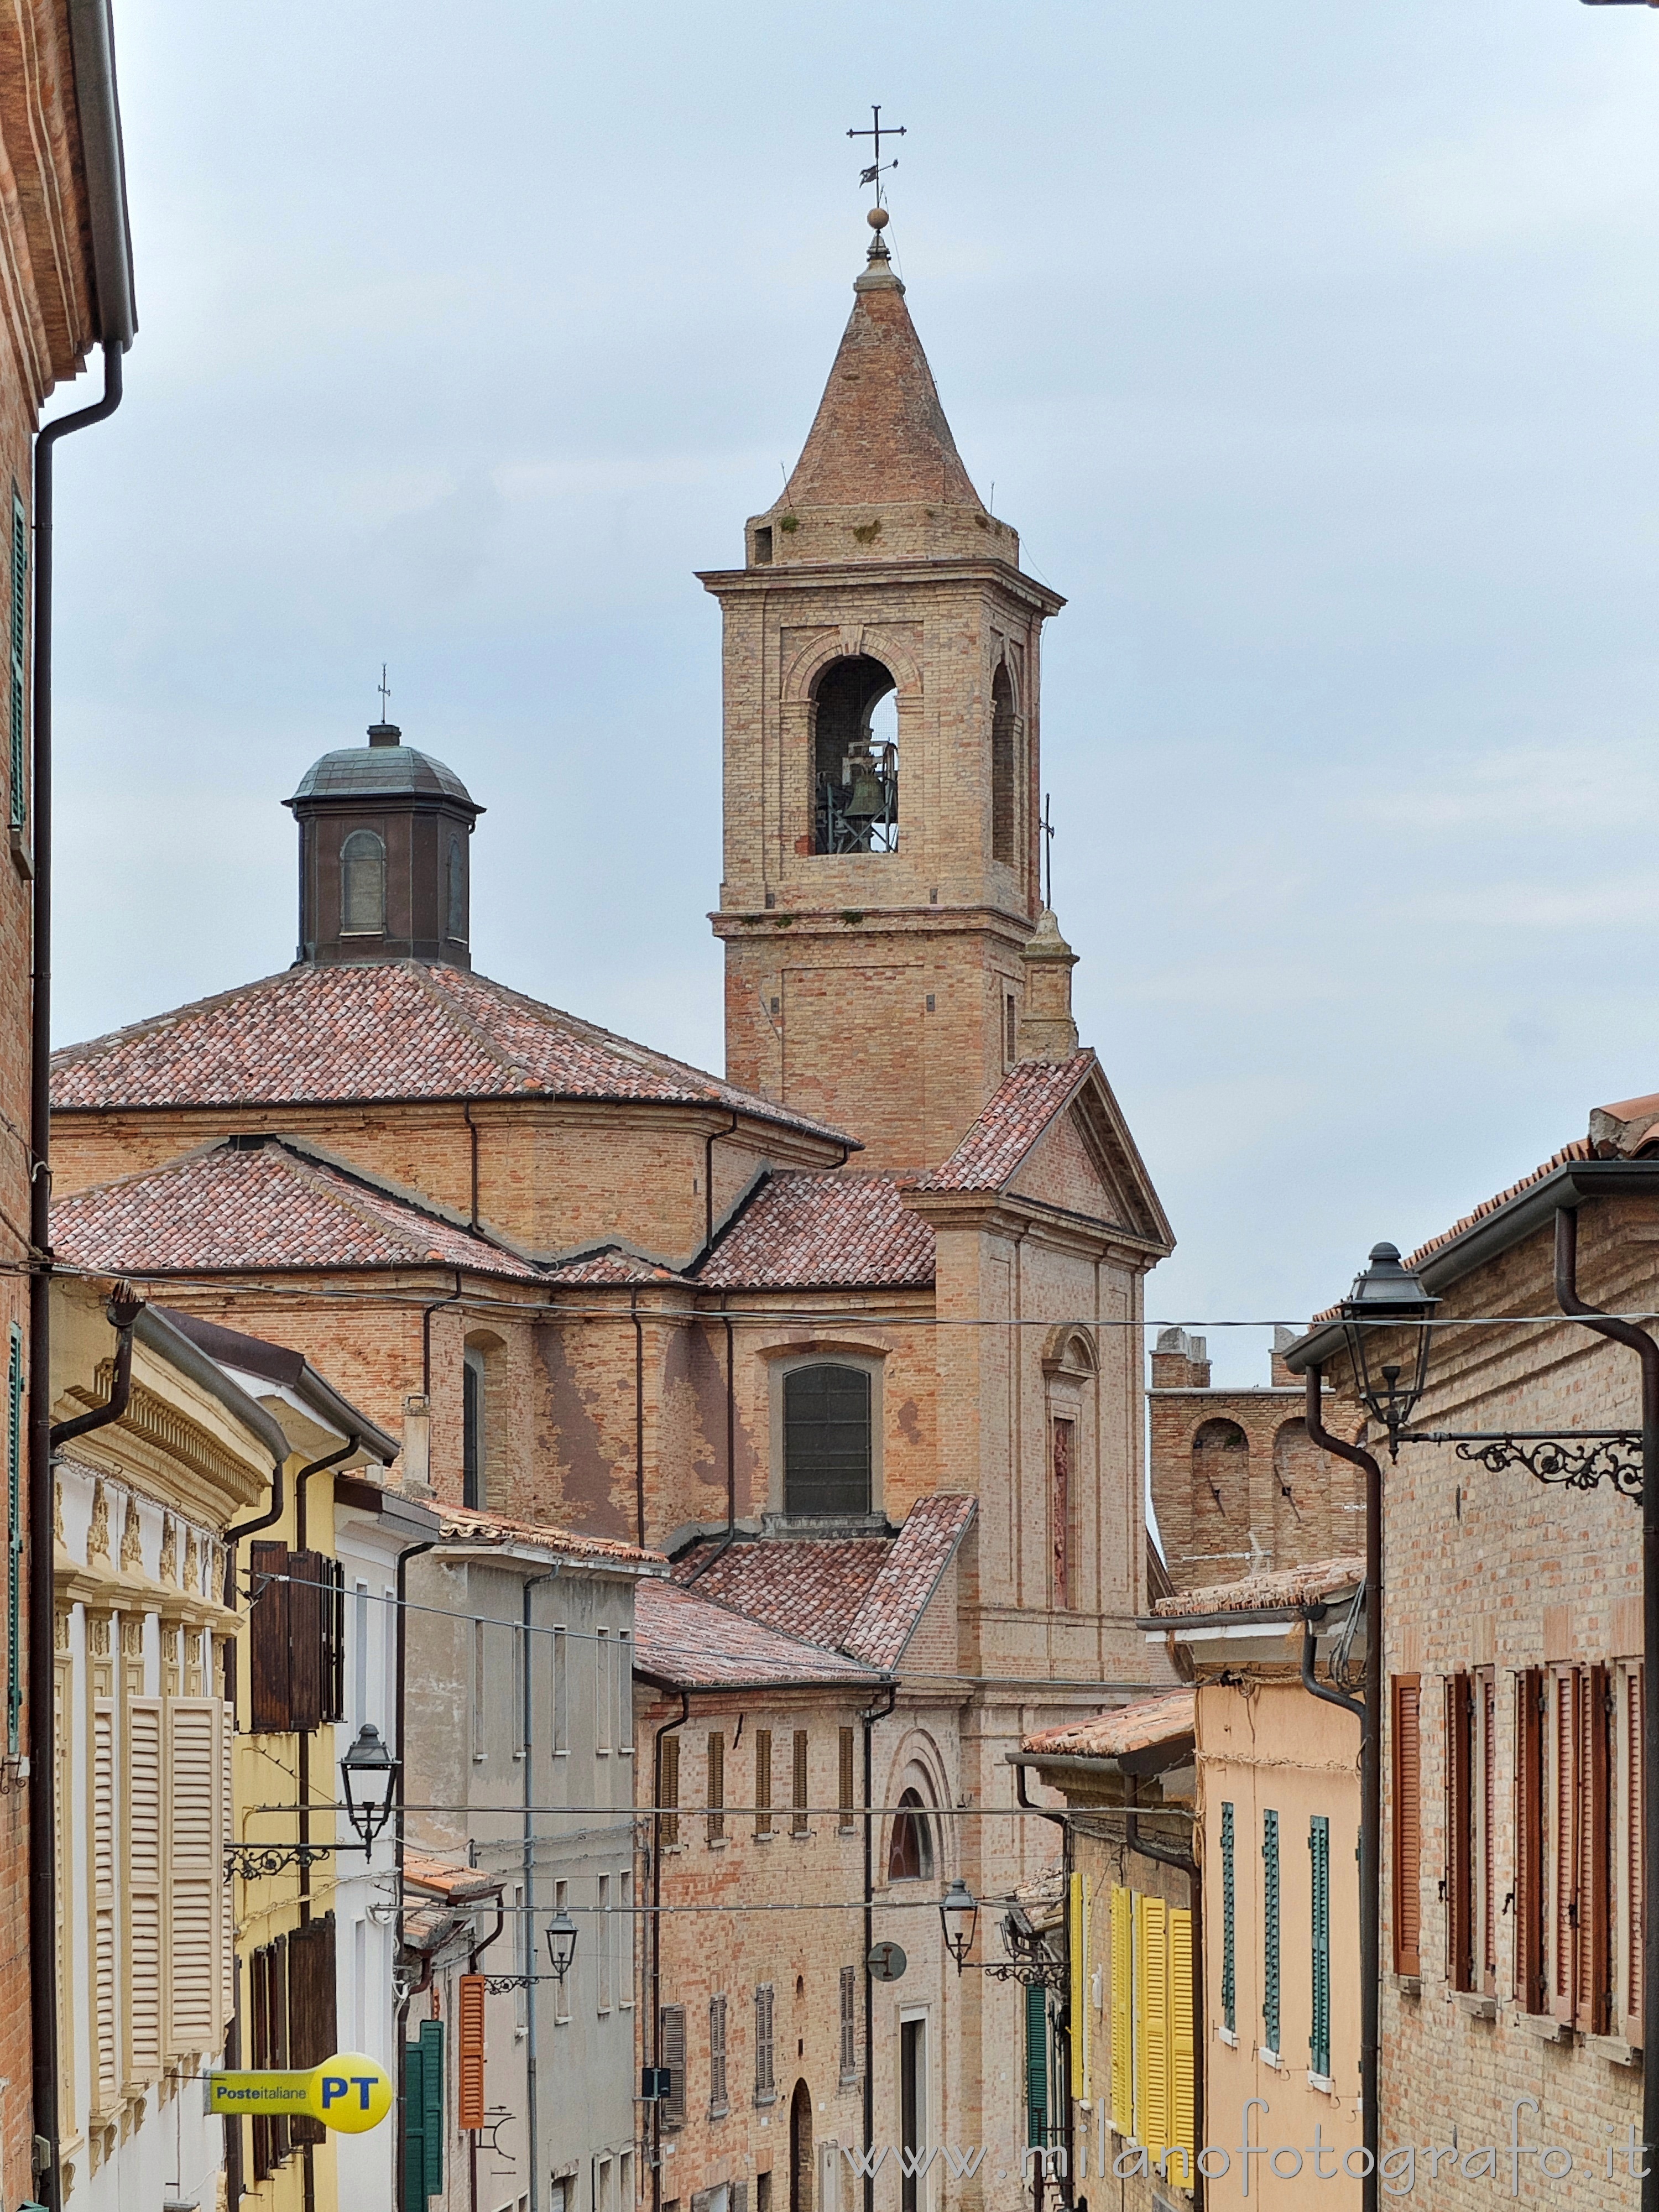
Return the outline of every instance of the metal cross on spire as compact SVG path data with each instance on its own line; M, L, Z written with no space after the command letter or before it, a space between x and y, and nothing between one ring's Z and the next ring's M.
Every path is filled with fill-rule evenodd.
M1044 853L1047 882L1044 904L1052 911L1053 905L1052 885L1053 842L1055 833L1051 817L1051 800L1048 794L1044 795L1042 826L1045 841Z
M867 130L848 130L847 134L850 140L869 136L873 143L874 162L862 171L860 179L860 185L875 185L877 206L881 204L881 187L879 180L884 170L896 167L896 157L884 165L881 159L881 143L883 136L906 136L905 126L882 126L880 123L881 106L872 103L872 126Z

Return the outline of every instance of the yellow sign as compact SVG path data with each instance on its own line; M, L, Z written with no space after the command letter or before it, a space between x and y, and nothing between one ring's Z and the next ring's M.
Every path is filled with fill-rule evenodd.
M390 2075L378 2063L360 2054L340 2052L313 2069L212 2072L207 2078L209 2112L218 2115L280 2113L308 2117L337 2131L363 2132L380 2124L392 2107L394 2092Z

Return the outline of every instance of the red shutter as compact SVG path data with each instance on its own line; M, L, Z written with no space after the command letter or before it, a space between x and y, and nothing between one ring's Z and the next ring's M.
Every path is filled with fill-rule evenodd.
M1415 1977L1420 1973L1421 1893L1421 1791L1420 1682L1419 1676L1395 1676L1393 1685L1393 1939L1394 1972Z
M1608 1770L1609 1730L1609 1680L1605 1666L1580 1670L1579 1716L1580 1732L1577 1936L1577 2025L1587 2034L1606 2033L1610 2024L1609 1899L1610 1850Z
M1644 2039L1644 1986L1645 1934L1644 1829L1644 1672L1634 1667L1628 1670L1626 1680L1625 1941L1627 1961L1627 2005L1623 2033L1627 2039L1640 2045Z
M1515 1821L1516 1875L1516 1993L1528 2013L1540 2014L1546 2010L1543 1927L1543 1675L1538 1669L1522 1671L1516 1681L1516 1754Z
M1480 1988L1487 1994L1497 1993L1497 1896L1496 1835L1497 1765L1496 1685L1494 1672L1490 1668L1478 1674L1481 1741L1480 1820L1481 1865Z
M463 2130L478 2130L485 2127L485 1978L479 1974L467 1974L459 1978L457 2011L459 2089L459 2127Z
M1580 1860L1578 1766L1581 1735L1582 1678L1576 1669L1559 1668L1553 1670L1552 1827L1552 1875L1549 1929L1551 2010L1555 2018L1571 2023L1576 2018L1577 2001L1577 1882Z
M1468 1990L1474 1987L1473 1957L1473 1851L1471 1785L1473 1697L1469 1677L1456 1674L1446 1681L1446 1768L1447 1816L1445 1879L1447 1974L1454 1990Z

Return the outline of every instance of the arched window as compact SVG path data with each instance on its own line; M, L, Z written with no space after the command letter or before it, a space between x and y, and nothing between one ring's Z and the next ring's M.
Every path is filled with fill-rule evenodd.
M465 944L467 937L466 883L465 853L459 832L451 832L447 857L447 939Z
M486 1461L486 1371L483 1352L470 1346L464 1352L463 1379L463 1504L481 1510L484 1503Z
M913 1787L903 1790L898 1802L900 1809L895 1818L890 1844L887 1874L890 1881L932 1879L934 1870L934 1853L931 1826L920 1793Z
M789 2144L788 2212L814 2212L816 2199L813 2150L813 2122L811 2094L804 2080L798 2081L791 2098L789 2117Z
M1273 1453L1274 1481L1273 1568L1280 1568L1327 1558L1345 1548L1348 1532L1332 1526L1330 1480L1323 1454L1310 1440L1304 1419L1297 1419L1284 1423L1274 1436Z
M898 756L896 720L872 726L872 720L896 687L891 672L872 655L858 654L833 661L818 678L813 701L814 823L812 850L817 854L884 853L896 850L898 837Z
M1012 866L1017 865L1018 852L1018 744L1012 685L1006 663L999 663L992 681L992 818L994 860Z
M374 830L361 829L349 833L341 847L341 927L343 934L384 934L386 927L386 850L382 839Z
M863 1369L823 1364L793 1370L783 1379L783 1492L785 1513L789 1515L860 1516L871 1512L872 1466L872 1395L870 1374Z
M1211 1505L1225 1518L1248 1513L1249 1443L1239 1425L1222 1418L1205 1421L1195 1432L1192 1447L1195 1512Z

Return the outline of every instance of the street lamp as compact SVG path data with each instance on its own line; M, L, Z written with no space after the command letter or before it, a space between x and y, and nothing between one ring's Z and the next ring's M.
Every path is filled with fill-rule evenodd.
M1390 1459L1396 1459L1401 1434L1425 1389L1431 1338L1431 1319L1440 1301L1425 1290L1418 1273L1403 1266L1397 1247L1384 1241L1371 1248L1369 1267L1357 1277L1348 1297L1341 1303L1340 1314L1358 1395L1368 1413L1387 1429ZM1382 1328L1415 1332L1407 1337L1407 1361L1382 1363L1376 1332ZM1410 1380L1401 1382L1409 1365Z
M391 1817L399 1767L374 1723L363 1723L352 1746L340 1762L348 1820L362 1841L366 1857L371 1854L374 1843Z
M945 1947L961 1975L975 1939L979 1906L961 1876L951 1882L939 1908Z
M576 1924L566 1911L560 1909L554 1915L545 1931L550 1964L556 1981L562 1984L572 1963L578 1935Z

